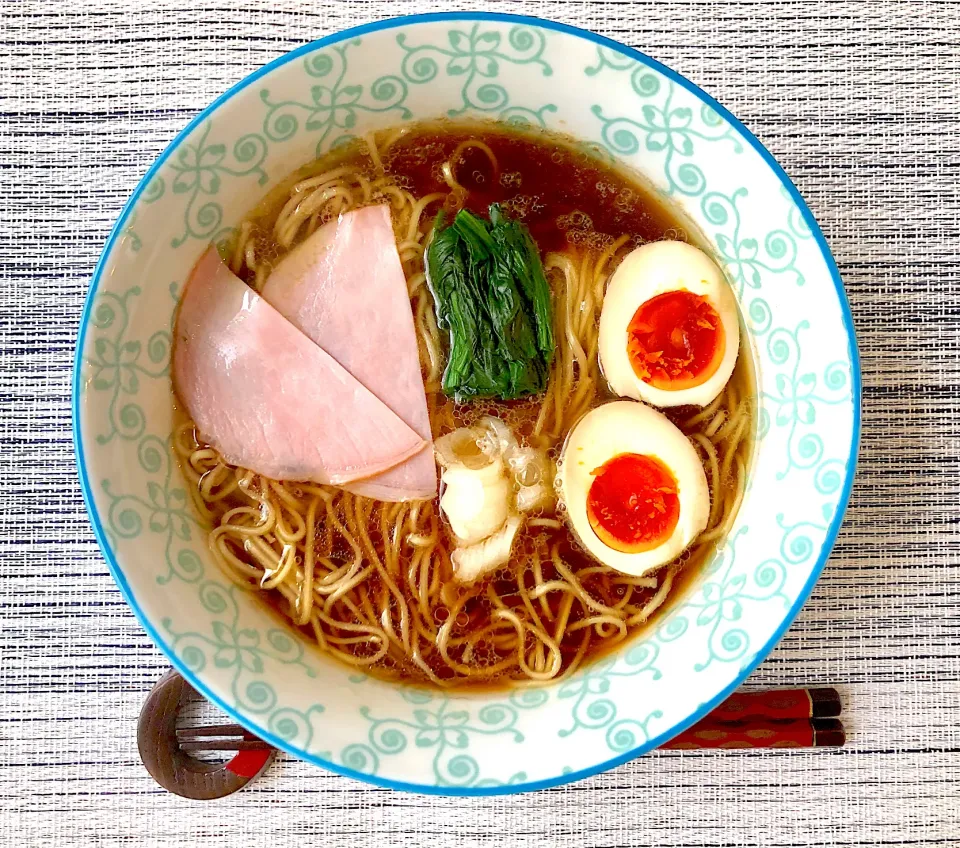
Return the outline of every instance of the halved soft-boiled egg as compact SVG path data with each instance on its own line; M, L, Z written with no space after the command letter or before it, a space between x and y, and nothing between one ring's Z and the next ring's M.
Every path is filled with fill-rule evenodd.
M659 411L633 401L613 401L590 411L573 427L565 443L558 473L558 486L569 524L584 548L598 560L622 572L639 576L678 557L706 527L710 510L709 488L704 469L693 445L683 433Z
M686 405L706 406L723 390L735 367L739 345L739 325L736 299L720 268L706 254L691 245L676 241L663 241L644 244L627 255L613 275L604 298L599 327L599 353L602 370L612 389L620 396L635 398L659 407Z

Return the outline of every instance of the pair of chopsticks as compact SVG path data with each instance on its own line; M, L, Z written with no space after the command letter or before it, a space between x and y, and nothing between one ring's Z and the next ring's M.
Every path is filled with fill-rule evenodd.
M266 750L273 747L237 724L222 724L202 727L184 728L177 728L176 735L179 749L184 752Z
M833 687L736 693L700 721L661 747L667 749L782 748L815 747L837 747L845 744L845 730L839 718L842 708L839 693ZM214 726L177 729L176 734L180 749L185 752L267 750L271 746L237 724L223 724Z
M664 749L685 750L701 749L839 747L846 742L845 730L840 718L842 707L838 691L832 688L812 688L808 689L743 692L733 695L701 720L662 746Z

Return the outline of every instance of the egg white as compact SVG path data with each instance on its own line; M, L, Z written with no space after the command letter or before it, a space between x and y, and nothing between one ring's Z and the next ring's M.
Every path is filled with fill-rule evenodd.
M721 270L711 258L694 246L679 241L660 241L642 245L626 256L613 275L605 296L599 324L599 358L604 375L616 394L641 400L658 407L685 405L706 406L719 395L730 378L736 363L739 346L739 323L736 299ZM722 358L716 371L700 385L684 389L666 390L652 386L638 377L633 369L627 350L629 324L637 310L643 303L664 292L686 290L706 298L718 315L724 330L725 344Z
M598 560L626 574L640 576L673 560L683 552L706 527L710 510L709 485L701 462L690 440L661 413L644 404L631 401L613 401L590 411L573 427L565 443L558 472L558 488L570 526L584 548ZM597 535L591 526L587 514L587 495L594 478L591 472L612 458L624 453L633 453L657 457L671 472L678 484L679 518L671 536L656 548L638 553L627 553L610 548Z

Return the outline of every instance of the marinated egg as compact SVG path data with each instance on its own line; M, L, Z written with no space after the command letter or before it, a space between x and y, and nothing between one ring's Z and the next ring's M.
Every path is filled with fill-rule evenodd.
M735 367L739 345L739 325L736 299L720 268L702 250L677 240L647 243L629 253L614 273L605 296L599 326L599 354L603 372L612 389L620 396L638 399L659 407L686 405L706 406L723 390Z
M707 478L695 449L686 436L661 413L644 404L631 401L615 401L591 410L573 427L565 443L558 473L558 486L570 526L584 548L598 560L624 573L640 576L677 558L706 527L711 506Z

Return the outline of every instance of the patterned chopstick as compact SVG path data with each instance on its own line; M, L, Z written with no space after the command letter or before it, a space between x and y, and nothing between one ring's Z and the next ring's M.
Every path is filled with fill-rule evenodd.
M706 718L715 722L740 721L753 716L762 716L770 719L835 718L841 714L842 707L839 694L835 688L810 688L806 689L750 691L735 693L713 710Z
M701 721L664 744L661 748L673 750L763 748L796 748L839 747L845 743L845 731L841 722L836 718L805 718L773 720L754 718L743 722L719 722Z

